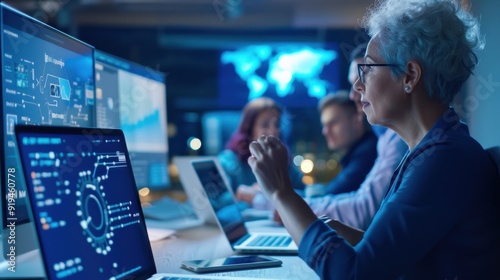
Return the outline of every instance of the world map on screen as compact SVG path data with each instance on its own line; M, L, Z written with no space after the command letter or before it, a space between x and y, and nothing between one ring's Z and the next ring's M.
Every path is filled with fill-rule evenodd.
M296 46L284 46L256 45L241 48L236 50L226 51L221 54L221 64L232 65L237 76L245 83L248 90L248 100L263 96L269 91L275 92L278 97L285 97L294 94L296 86L299 84L307 89L308 96L319 99L327 94L332 88L331 82L321 76L325 69L338 59L338 53L334 50L317 47L294 45Z

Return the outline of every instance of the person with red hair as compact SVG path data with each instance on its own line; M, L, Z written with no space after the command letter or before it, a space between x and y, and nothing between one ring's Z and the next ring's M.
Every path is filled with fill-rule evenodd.
M271 205L265 202L259 203L253 199L264 199L263 196L256 196L260 191L256 183L256 179L247 161L250 156L249 144L260 136L264 135L267 136L272 135L281 139L284 126L282 120L283 112L283 108L272 99L265 97L261 97L252 100L244 107L239 125L229 140L226 145L226 149L219 154L218 158L228 178L229 183L238 199L248 202L251 205L257 206L261 204L264 208ZM297 190L303 190L304 186L302 179L303 176L299 169L289 161L288 163L293 188Z

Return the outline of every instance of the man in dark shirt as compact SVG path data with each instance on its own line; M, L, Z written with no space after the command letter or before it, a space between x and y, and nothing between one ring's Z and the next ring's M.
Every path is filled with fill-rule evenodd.
M321 115L321 122L323 127L322 132L326 140L329 149L334 150L340 153L342 169L334 179L324 186L324 194L338 194L357 190L372 167L377 156L377 152L376 147L378 139L367 122L364 114L358 112L355 102L344 96L329 94L321 100L318 107Z

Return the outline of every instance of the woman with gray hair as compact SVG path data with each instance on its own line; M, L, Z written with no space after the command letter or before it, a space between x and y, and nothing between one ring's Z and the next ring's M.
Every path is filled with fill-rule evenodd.
M482 47L477 20L463 9L457 0L388 0L376 4L367 15L365 23L372 38L368 45L363 64L358 65L359 78L354 87L361 95L362 106L370 123L386 126L396 131L410 148L394 173L389 189L376 216L365 233L333 220L325 221L317 218L304 201L293 191L287 170L286 149L276 137L261 137L250 145L251 156L248 160L265 195L273 202L285 225L299 247L299 255L324 279L498 279L500 275L500 178L493 164L482 147L469 135L468 129L449 104L471 74L478 60L474 52Z

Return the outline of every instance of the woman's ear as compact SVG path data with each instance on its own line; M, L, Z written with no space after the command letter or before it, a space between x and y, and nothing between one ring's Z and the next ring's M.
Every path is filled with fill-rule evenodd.
M420 63L415 60L410 60L406 65L406 72L404 76L403 85L404 83L404 89L405 93L410 93L414 90L421 78L422 70Z

